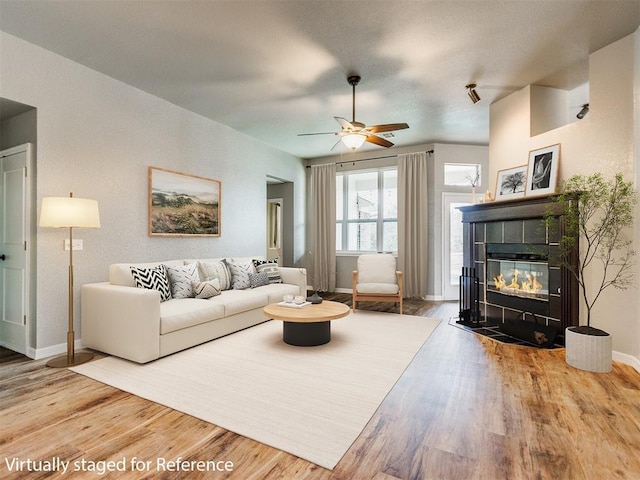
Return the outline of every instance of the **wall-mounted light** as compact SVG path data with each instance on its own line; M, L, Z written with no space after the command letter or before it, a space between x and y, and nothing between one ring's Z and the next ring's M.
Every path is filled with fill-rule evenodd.
M589 110L589 105L588 103L583 105L581 110L580 110L576 116L578 119L582 119L588 114Z
M474 83L472 83L465 86L465 87L468 91L467 93L474 104L478 103L481 99L476 90L474 89L478 86Z

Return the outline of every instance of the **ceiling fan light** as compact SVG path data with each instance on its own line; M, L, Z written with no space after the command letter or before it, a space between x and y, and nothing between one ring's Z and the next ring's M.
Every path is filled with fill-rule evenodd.
M357 133L349 133L351 134L344 135L341 139L344 145L350 149L355 150L363 145L366 139L366 135Z

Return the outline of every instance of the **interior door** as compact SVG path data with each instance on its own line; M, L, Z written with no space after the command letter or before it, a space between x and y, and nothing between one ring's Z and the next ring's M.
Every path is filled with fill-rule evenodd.
M444 300L457 300L459 297L459 278L463 264L463 236L462 217L461 212L458 207L471 204L472 198L472 194L462 193L443 193L443 258L444 256L443 269L442 288Z
M23 354L27 354L28 324L28 298L29 266L28 262L29 216L30 212L28 166L31 153L31 145L27 144L0 152L0 266L0 345Z

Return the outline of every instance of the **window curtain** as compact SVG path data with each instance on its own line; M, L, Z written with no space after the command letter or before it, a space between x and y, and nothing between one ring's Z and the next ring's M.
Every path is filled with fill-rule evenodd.
M313 230L313 288L318 291L335 291L336 265L336 164L325 164L323 165L315 165L311 167L312 220Z
M425 298L427 294L427 273L428 251L427 247L428 221L427 178L427 154L423 152L403 155L399 155L398 162L398 260L399 270L404 272L403 288L405 297L416 298Z

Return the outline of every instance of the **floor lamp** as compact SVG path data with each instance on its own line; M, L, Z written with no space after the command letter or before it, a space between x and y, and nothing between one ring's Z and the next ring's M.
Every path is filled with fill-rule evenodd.
M46 364L50 367L67 367L81 364L93 359L93 353L75 353L74 314L74 307L73 294L74 290L73 275L73 228L100 228L99 210L97 201L93 200L73 197L73 192L67 197L44 197L41 208L40 227L69 228L69 260L68 275L69 291L67 349L67 355L54 358Z

